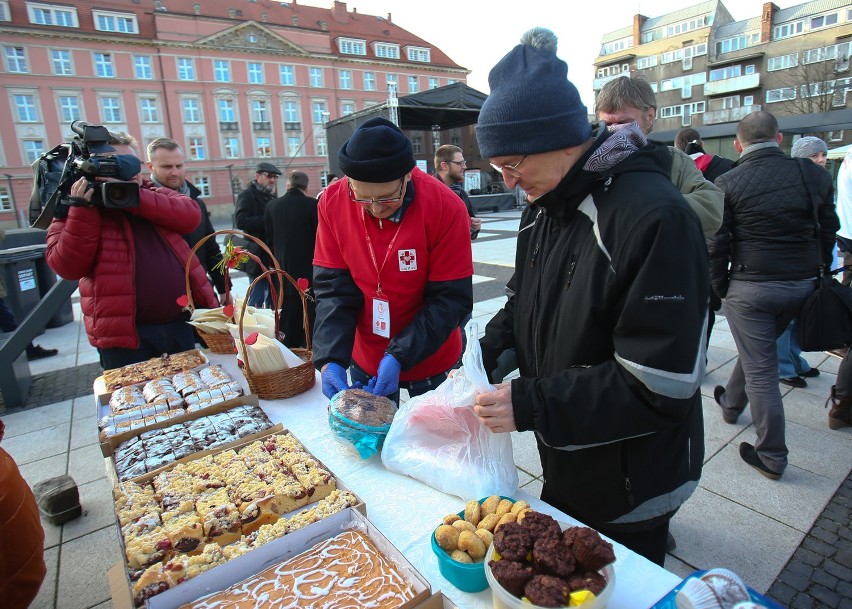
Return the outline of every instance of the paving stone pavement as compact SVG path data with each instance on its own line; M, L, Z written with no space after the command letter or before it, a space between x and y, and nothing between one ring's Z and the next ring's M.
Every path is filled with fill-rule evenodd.
M93 382L103 371L98 363L83 364L75 368L66 368L46 373L32 375L32 382L25 405L17 409L5 409L5 403L0 393L0 413L8 414L59 402L81 396L91 394Z

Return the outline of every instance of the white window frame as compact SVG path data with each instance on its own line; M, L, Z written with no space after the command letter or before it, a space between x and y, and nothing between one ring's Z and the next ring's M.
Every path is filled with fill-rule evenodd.
M181 112L182 122L187 123L201 123L202 121L201 103L199 97L183 97L181 100Z
M247 62L247 68L248 82L251 84L265 84L264 68L262 62Z
M259 136L255 138L255 146L256 156L260 158L270 158L273 156L272 143L272 139L267 136Z
M237 116L236 105L233 99L225 98L220 98L217 105L219 122L223 123L226 122L237 122Z
M398 94L399 92L399 87L398 76L395 74L385 73L386 84L388 92L392 84Z
M373 49L374 53L377 58L392 59L398 59L401 57L399 52L400 48L399 44L384 42L373 42Z
M254 99L250 101L252 122L270 122L269 104L267 100L261 99Z
M784 88L770 89L766 90L765 95L765 99L767 104L793 100L796 99L797 92L795 87L782 87Z
M427 63L431 62L431 48L409 46L407 49L407 56L409 61Z
M419 77L415 75L409 75L407 79L408 89L409 93L416 93L420 91L419 84Z
M190 160L207 160L206 147L206 142L204 136L193 136L188 138L188 144L187 149Z
M122 99L120 94L111 94L109 95L103 95L98 98L103 123L108 124L122 124L124 121L124 114L122 104ZM117 121L112 114L118 112Z
M606 55L616 53L632 47L633 38L632 37L627 37L604 44L602 46L600 55Z
M323 134L318 134L315 138L315 156L327 156L328 152L327 137Z
M115 66L113 60L112 53L94 52L93 51L92 56L94 67L95 76L99 78L115 78Z
M81 97L76 94L59 92L57 96L57 101L58 115L61 121L69 124L75 120L82 120L83 116L82 109ZM72 107L72 105L64 103L65 99L70 100L76 100L76 104ZM76 115L72 115L71 112L76 108Z
M312 120L314 125L324 125L325 122L324 117L328 112L327 102L323 100L312 100L311 105L311 110Z
M785 55L767 58L767 71L769 72L792 68L798 66L798 53L793 53Z
M438 88L440 87L439 80L439 78L433 77L429 77L428 80L428 88L429 90L433 89Z
M4 21L6 22L11 21L11 17L8 0L0 0L0 21Z
M11 91L11 99L14 118L16 123L32 124L41 122L38 96L36 91L30 90Z
M350 90L353 88L353 84L352 71L350 70L338 69L338 78L339 88L342 90Z
M804 20L794 21L776 25L773 28L772 40L780 40L802 34L804 31Z
M177 57L176 61L177 79L183 81L191 81L195 80L195 67L194 58L188 57Z
M340 54L353 55L359 55L363 56L366 55L366 41L362 39L344 38L338 38L338 46Z
M753 95L743 96L743 106L747 106L746 107L754 105L754 97Z
M291 97L283 100L282 105L282 110L285 123L295 123L301 121L301 114L300 99Z
M227 136L222 139L223 145L223 157L227 159L235 159L241 157L240 148L240 138L235 136Z
M44 141L45 140L32 138L33 139L26 139L22 140L22 155L26 164L30 165L42 155L46 151ZM38 144L37 148L29 145L31 144Z
M736 64L732 65L729 65L722 68L712 69L709 71L708 82L713 82L738 77L743 75L743 66L740 64ZM721 74L722 77L714 78L714 74Z
M137 19L135 14L100 10L93 10L92 13L95 29L99 31L132 34L139 34L139 29Z
M636 65L636 69L648 69L657 66L658 62L658 56L656 55L649 56L637 58Z
M79 23L76 8L72 7L51 5L49 4L27 2L27 10L30 23L38 25L43 25L63 27L70 27L79 28ZM40 14L46 14L50 16L48 23L36 16ZM59 15L64 15L63 19L55 19ZM67 17L71 17L69 25ZM40 10L42 13L35 12Z
M9 191L6 186L0 186L0 213L11 212L13 211L13 208L11 198Z
M6 71L10 73L24 74L29 72L29 63L26 48L15 46L4 46L4 56Z
M301 156L302 151L301 146L301 139L296 136L287 136L287 146L288 156L292 157Z
M351 101L341 101L341 116L346 116L352 114L356 112L356 106L355 102Z
M145 55L133 55L134 77L139 80L153 80L153 64L151 56Z
M70 76L74 75L73 55L69 49L50 49L49 52L52 74L60 76ZM61 58L58 58L54 55L58 53L65 55ZM61 70L56 69L58 66L62 68Z
M376 72L366 71L363 74L363 84L364 90L369 91L376 91Z
M324 71L322 67L309 67L309 83L311 87L316 88L320 88L324 87Z
M212 193L210 180L208 176L200 175L194 177L193 182L194 186L200 191L200 197L211 197Z
M283 86L296 86L295 67L290 64L279 64L279 74L280 84Z
M159 98L144 96L139 98L139 114L141 123L150 124L158 124L162 122L161 118L161 114L159 106Z
M224 59L214 59L213 63L214 71L214 82L227 83L232 82L231 65L230 60Z
M837 25L839 21L839 12L835 12L831 13L825 13L821 15L810 17L809 26L809 30L812 31ZM830 23L826 23L830 17L834 17L834 20ZM815 26L815 22L820 19L823 21L819 24Z

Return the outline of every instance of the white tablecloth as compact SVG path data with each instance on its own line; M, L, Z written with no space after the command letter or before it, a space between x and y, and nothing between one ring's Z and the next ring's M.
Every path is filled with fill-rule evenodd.
M434 591L440 590L462 609L491 609L492 601L490 589L474 594L462 592L441 576L431 545L431 533L445 514L461 511L466 503L461 498L446 494L409 477L389 472L385 469L378 454L364 461L352 445L337 440L329 429L327 415L328 400L322 395L319 374L312 390L293 398L282 400L261 400L260 405L274 423L281 423L288 429L339 478L366 503L368 517L382 532L430 582ZM616 582L614 593L608 605L609 609L637 609L651 606L682 580L678 577L619 544L615 543L616 560L615 564ZM518 490L514 498L527 500L534 509L550 514L562 522L573 523L577 521L527 493ZM235 357L206 353L212 363L220 363L249 390L245 378L237 367Z

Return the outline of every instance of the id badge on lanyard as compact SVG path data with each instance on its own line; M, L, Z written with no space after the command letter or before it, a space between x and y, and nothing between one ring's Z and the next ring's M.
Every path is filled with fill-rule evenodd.
M390 338L390 317L389 302L381 297L377 296L372 299L373 307L373 333L385 338Z

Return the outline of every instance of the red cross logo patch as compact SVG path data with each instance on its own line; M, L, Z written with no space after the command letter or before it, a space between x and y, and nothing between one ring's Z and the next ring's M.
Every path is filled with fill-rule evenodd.
M413 249L403 249L398 251L399 269L401 272L416 271L417 269L416 251Z

